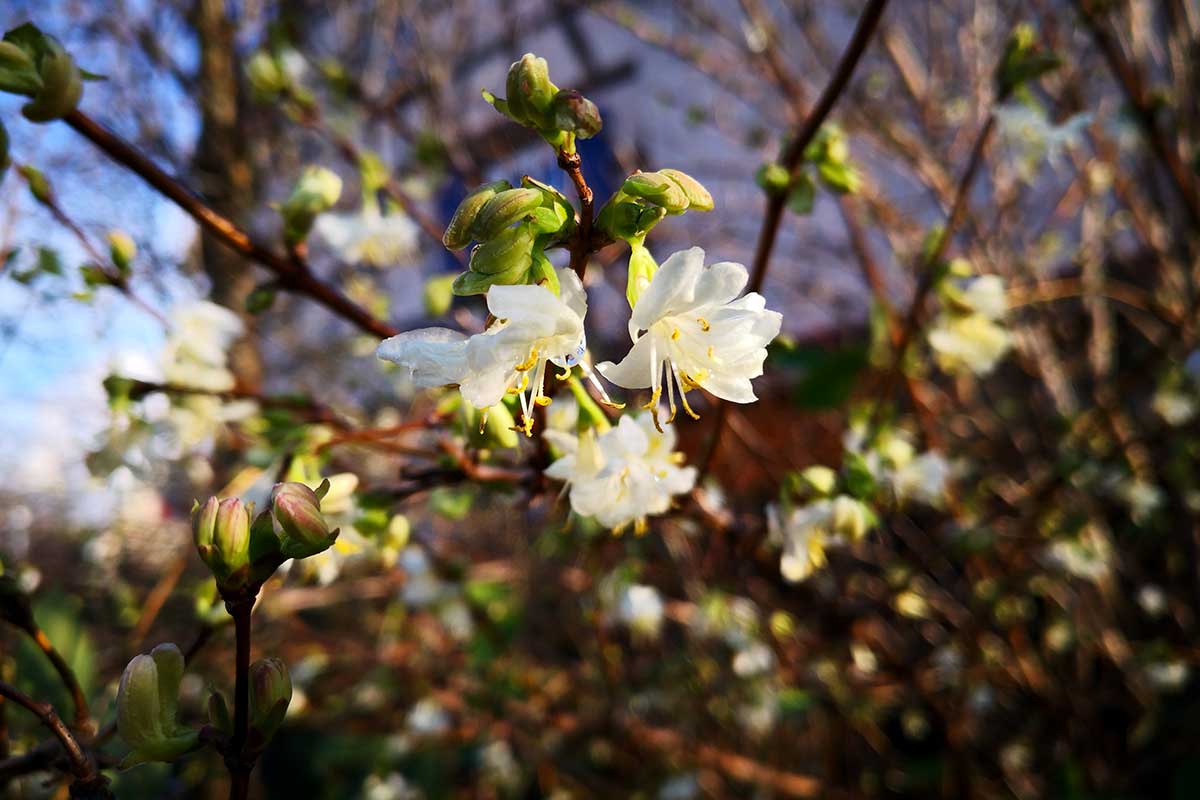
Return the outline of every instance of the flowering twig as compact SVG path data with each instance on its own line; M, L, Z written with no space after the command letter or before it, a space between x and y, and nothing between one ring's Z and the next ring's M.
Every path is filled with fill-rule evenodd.
M396 335L399 331L389 324L376 318L337 289L317 278L304 260L280 253L254 240L233 222L219 213L122 138L77 109L62 118L74 129L102 150L112 159L134 172L191 216L200 226L229 248L265 267L277 275L279 287L309 297L367 333L383 338Z
M833 74L817 102L783 155L781 164L791 176L800 167L804 151L816 135L835 104L844 91L870 41L889 0L871 0L860 16L850 40ZM760 230L747 291L756 292L760 290L765 279L786 203L787 192L776 192L769 196L763 222ZM715 424L705 452L699 462L701 477L708 472L718 447L726 415L725 404L718 401Z

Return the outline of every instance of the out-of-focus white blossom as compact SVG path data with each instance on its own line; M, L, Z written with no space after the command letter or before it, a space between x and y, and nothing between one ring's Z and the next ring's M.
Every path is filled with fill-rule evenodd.
M749 277L744 266L726 261L705 267L703 249L696 247L673 254L659 267L638 297L628 326L635 345L620 363L604 362L596 368L613 383L626 388L651 388L652 396L646 407L657 417L664 381L672 421L676 413L676 389L684 411L695 417L686 399L687 391L700 387L717 397L737 403L748 403L757 400L750 380L761 375L767 344L780 333L781 314L765 309L765 299L756 292L738 298Z
M315 223L314 232L346 263L363 263L377 267L387 267L411 260L418 249L418 228L411 218L399 210L383 216L375 205L365 205L359 212L351 214L326 213L320 216Z
M733 672L741 678L751 678L767 674L775 665L774 653L767 645L761 642L754 642L736 652L732 662Z
M1191 394L1175 389L1163 388L1155 393L1152 402L1153 410L1169 425L1177 427L1186 424L1195 417L1197 410L1196 398Z
M234 377L227 367L227 350L243 332L243 325L238 315L228 309L211 302L201 300L176 309L171 316L172 326L163 357L163 370L166 383L217 392L226 391L234 387Z
M1108 537L1095 526L1089 524L1075 538L1058 540L1049 546L1047 554L1050 561L1073 576L1094 582L1099 582L1107 578L1111 572L1113 564L1113 549Z
M1091 112L1077 114L1058 124L1052 123L1043 110L1018 101L1011 101L997 107L995 111L998 136L1002 143L1012 151L1017 169L1023 180L1030 181L1037 177L1038 167L1043 160L1054 170L1060 165L1064 152L1078 146L1082 140L1083 132L1093 119Z
M450 715L439 702L432 698L424 698L417 702L412 708L406 718L406 726L409 732L417 736L428 737L434 737L442 735L450 729L451 723Z
M1167 597L1164 591L1158 585L1146 584L1139 589L1137 595L1138 604L1145 613L1152 617L1160 617L1167 609Z
M622 588L617 601L617 618L637 635L652 639L658 637L664 617L664 606L660 595L655 587L639 584L634 584Z
M1011 335L1000 323L1007 309L1004 287L1000 277L993 275L984 275L948 287L942 292L943 309L934 322L928 334L928 340L940 367L948 373L972 372L978 376L990 373L1011 347Z
M667 512L674 496L690 491L695 483L696 469L681 466L683 455L674 451L676 436L673 429L656 430L657 425L650 414L624 415L616 426L597 435L592 428L576 437L557 431L546 431L546 437L564 454L546 469L546 476L568 483L571 507L578 515L594 517L600 524L617 532L632 523L638 533L646 531L646 517Z
M1145 670L1146 677L1152 686L1158 690L1167 692L1179 690L1186 684L1190 675L1190 667L1186 662L1175 659L1155 662L1146 665Z
M847 495L839 495L832 498L823 498L786 510L771 505L767 510L769 542L782 547L781 573L788 582L801 582L825 564L827 547L846 544L861 539L875 524L874 514L864 503Z

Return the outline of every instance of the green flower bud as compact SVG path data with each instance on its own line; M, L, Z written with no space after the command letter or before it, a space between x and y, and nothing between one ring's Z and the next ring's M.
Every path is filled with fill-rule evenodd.
M805 171L801 171L796 177L788 193L787 202L789 208L796 214L805 215L811 213L815 202L816 187L811 177Z
M454 276L448 275L432 277L426 281L423 291L423 300L426 313L431 317L440 317L449 311L454 297L453 288Z
M42 83L34 60L23 48L12 42L0 40L0 91L10 92L32 96L41 89Z
M518 263L508 270L493 274L488 274L471 271L464 272L457 276L452 285L453 293L458 296L467 296L485 294L491 285L512 285L523 283L529 268Z
M555 128L574 134L577 138L586 139L593 137L602 129L603 122L595 104L576 90L561 90L554 95L552 103L553 124Z
M545 256L540 250L533 253L533 261L529 271L529 283L537 285L544 285L552 291L556 296L560 294L560 284L557 272L552 263Z
M1062 61L1054 54L1040 50L1037 46L1037 30L1029 23L1021 23L1014 28L997 69L995 77L998 97L1004 99L1027 83L1057 68Z
M530 266L532 259L531 253L536 232L529 226L522 225L505 230L493 239L475 247L471 254L469 265L472 272L490 275L509 273L515 269L525 270Z
M248 81L255 95L264 100L272 99L287 88L288 82L287 78L277 61L271 54L265 51L259 51L252 56L246 67L246 73Z
M77 106L83 91L82 76L72 57L55 41L49 37L44 38L51 49L42 57L39 74L43 85L30 102L22 106L22 114L32 122L47 122L63 117Z
M776 163L768 163L762 165L756 174L756 183L770 195L779 194L787 190L790 182L790 176L786 168Z
M511 225L529 214L543 203L544 196L538 189L522 188L514 188L498 192L483 205L470 228L472 238L485 242L495 237Z
M557 87L550 81L547 61L527 52L519 61L514 63L510 68L506 85L507 99L511 109L515 101L523 116L527 125L538 128L551 128L551 106Z
M273 518L283 533L280 544L280 552L287 558L302 558L312 556L325 550L332 545L338 534L337 529L331 532L320 510L320 498L328 488L328 481L322 483L320 495L302 483L290 482L277 484L272 491L271 505Z
M814 465L803 470L799 476L801 480L810 489L820 495L830 495L834 491L837 481L837 473L832 469L826 466Z
M826 160L818 163L818 172L822 180L831 190L840 194L852 194L857 192L861 186L862 180L858 170L851 164Z
M712 196L701 183L687 174L678 170L668 168L659 170L659 174L664 175L678 184L685 194L688 200L688 210L695 210L703 212L711 211L715 206Z
M333 207L340 196L342 188L342 180L337 174L325 168L317 166L306 167L288 199L279 209L283 218L285 239L289 245L299 244L307 237L317 216Z
M133 261L137 254L137 246L133 239L125 232L118 230L108 232L107 238L111 260L120 272L127 273L130 269Z
M689 206L688 196L678 182L663 174L658 172L642 172L631 175L623 184L622 191L631 196L638 197L664 209L668 214L675 215L682 214Z
M138 655L126 666L119 684L116 702L118 733L133 749L120 765L124 768L152 761L172 761L200 746L198 733L179 724L176 718L177 697L184 670L184 656L174 644L161 644L148 655Z
M455 250L466 246L472 239L470 232L474 222L481 210L497 192L510 189L512 184L502 180L484 185L467 195L459 205L445 231L442 242L448 249Z
M50 183L43 173L34 167L27 165L18 166L17 171L25 180L34 199L41 204L51 206L54 202L54 194Z
M250 541L250 510L239 498L229 498L219 501L213 496L202 506L198 504L193 508L193 527L194 539L199 555L212 572L222 591L234 591L244 588L249 583Z
M293 692L291 680L286 664L278 658L270 657L254 662L250 667L250 724L261 745L265 745L276 731L284 719Z

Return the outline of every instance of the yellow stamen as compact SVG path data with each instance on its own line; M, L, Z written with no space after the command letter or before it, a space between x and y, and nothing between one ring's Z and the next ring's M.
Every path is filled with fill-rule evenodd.
M562 381L566 381L571 377L572 373L572 367L566 367L563 372L556 375L557 380Z
M707 332L710 330L710 324L705 318L701 317L697 319L701 327L702 331Z
M526 373L522 374L520 384L516 386L509 387L506 391L509 394L518 395L524 392L529 384L529 375Z
M534 402L538 405L542 407L546 407L551 405L552 399L546 396L539 396L534 398Z
M488 415L487 409L482 414L480 419L479 430L479 434L481 435L484 433Z
M514 369L520 372L524 372L533 368L538 363L538 351L535 347L531 352L527 361L516 364Z
M681 331L677 328L673 330L670 338L674 341L677 341L681 335Z
M707 355L710 360L715 359L714 352L714 347L710 345L707 349Z
M634 526L635 535L640 536L645 535L648 531L648 524L645 517L641 517L635 521Z
M680 399L682 407L689 416L695 420L699 420L700 416L690 407L686 398L686 390L681 387L680 392ZM691 382L689 377L684 373L681 378L686 382ZM693 382L695 388L700 388Z

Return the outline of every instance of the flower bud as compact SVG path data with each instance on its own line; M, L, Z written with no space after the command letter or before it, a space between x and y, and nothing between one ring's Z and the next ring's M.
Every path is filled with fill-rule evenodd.
M511 225L529 214L542 204L544 198L541 192L536 189L526 188L514 188L498 192L485 203L478 213L470 227L470 233L473 239L485 242L494 238Z
M0 41L0 90L33 95L40 87L41 83L34 61L24 49L9 41Z
M50 49L41 59L39 75L43 86L22 109L22 114L32 122L46 122L58 119L75 109L83 93L82 76L72 57L51 37L42 37Z
M288 81L286 76L276 60L269 52L259 51L252 56L246 66L246 73L248 81L255 95L264 100L270 100L287 88Z
M219 501L212 496L203 506L197 504L193 509L193 533L199 555L213 573L222 591L244 588L249 578L250 544L250 510L239 498L229 498Z
M664 175L679 185L687 197L689 205L687 210L695 210L703 212L712 211L715 205L712 196L700 182L684 172L669 168L659 170L659 174Z
M553 124L555 128L574 134L578 139L587 139L596 135L602 128L603 123L596 105L576 90L560 90L554 97L552 103Z
M250 667L250 724L259 737L262 744L267 743L283 721L292 696L292 684L286 664L278 658L270 657L254 662Z
M465 197L456 210L443 235L443 243L448 249L455 250L466 246L471 240L470 230L481 210L496 193L511 188L511 184L502 180L481 186Z
M128 272L137 253L137 246L133 239L126 233L120 230L113 230L107 235L110 257L113 263L122 274Z
M778 163L766 163L761 166L756 175L756 183L770 195L776 195L785 192L789 186L790 176L787 169Z
M337 174L323 167L310 166L305 169L287 201L281 206L280 211L283 218L285 238L288 244L295 245L303 241L309 233L316 218L319 214L332 208L340 196L342 187L342 180Z
M520 60L511 65L506 83L507 99L511 113L520 114L521 118L514 117L528 126L542 129L551 127L551 119L550 108L557 89L549 79L548 64L544 58L540 58L531 53L526 53Z
M528 226L522 225L504 231L491 240L476 247L472 252L469 264L471 271L488 275L508 273L518 269L522 271L528 269L532 260L532 249L536 232Z
M121 764L123 768L151 761L172 761L199 746L199 738L196 731L180 726L176 718L177 697L184 670L184 657L176 645L167 643L157 646L150 654L137 656L127 665L119 684L116 702L118 732L133 749Z
M467 296L485 294L491 285L514 285L523 283L529 268L516 262L509 270L492 274L470 271L463 272L455 278L452 287L453 293L458 296Z
M622 189L626 194L641 198L664 209L668 214L675 215L682 214L689 206L688 196L678 183L667 176L657 172L634 173L624 182Z
M54 193L49 181L41 171L29 165L20 165L17 171L25 180L34 199L42 205L51 205L54 201Z
M814 465L803 470L800 474L800 478L807 486L820 495L828 495L832 493L836 485L837 475L835 471L828 467L819 465Z
M280 550L284 556L291 558L302 558L317 554L332 545L338 531L331 532L320 510L320 496L303 483L288 482L275 485L272 494L272 515L283 532L280 544ZM321 488L327 489L327 481Z

